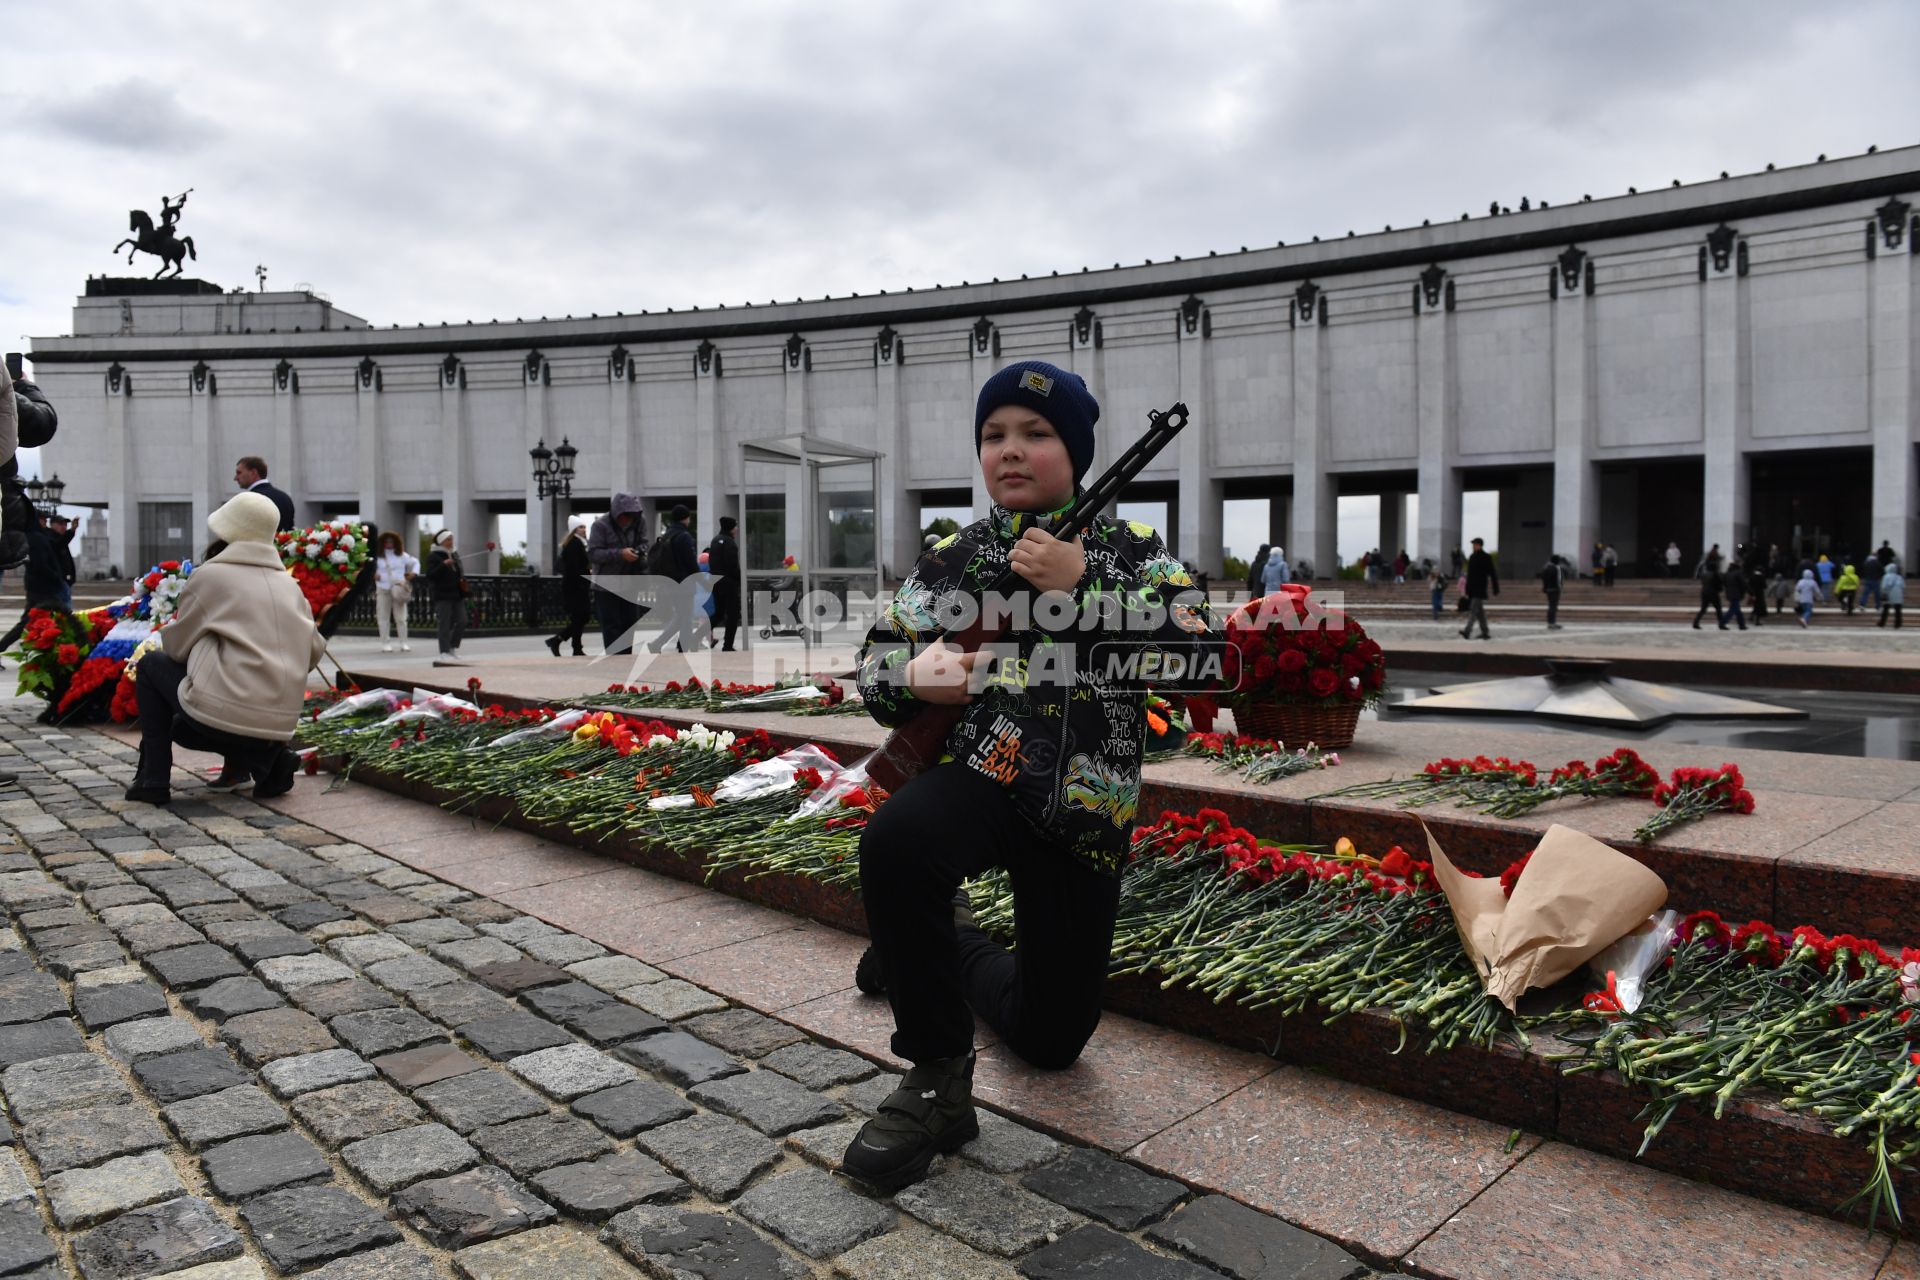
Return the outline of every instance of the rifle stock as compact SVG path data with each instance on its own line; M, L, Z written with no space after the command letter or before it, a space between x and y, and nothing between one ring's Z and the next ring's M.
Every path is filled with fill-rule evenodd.
M904 724L892 730L880 747L863 764L869 780L891 793L938 762L952 728L965 716L966 703L955 705L928 705ZM1150 412L1150 429L1075 499L1054 535L1065 541L1078 536L1188 423L1189 411L1182 401L1163 411ZM984 618L965 630L943 637L950 646L970 653L1003 637L1006 628ZM1001 596L1026 583L1009 568L988 590Z

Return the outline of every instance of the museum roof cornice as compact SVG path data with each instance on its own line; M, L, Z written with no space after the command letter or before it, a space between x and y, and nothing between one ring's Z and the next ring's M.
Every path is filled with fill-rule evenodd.
M1093 307L1204 290L1238 289L1565 247L1571 243L1631 237L1920 192L1920 145L1774 171L1507 214L1343 238L1061 275L768 305L597 317L290 333L219 334L202 337L36 338L30 359L46 364L443 355L628 344L709 341L1016 315L1023 312Z

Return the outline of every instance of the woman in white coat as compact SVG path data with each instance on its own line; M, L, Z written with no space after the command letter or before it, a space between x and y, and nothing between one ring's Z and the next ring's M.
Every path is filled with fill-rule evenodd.
M409 652L407 612L420 566L418 559L405 551L400 537L396 532L388 531L380 535L375 579L377 624L384 652L392 652L394 647L389 638L390 625L397 633L400 652Z

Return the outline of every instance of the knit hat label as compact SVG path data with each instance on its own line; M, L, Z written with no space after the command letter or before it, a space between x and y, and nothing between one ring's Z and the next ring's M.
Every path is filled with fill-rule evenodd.
M1054 385L1053 379L1034 370L1028 370L1023 373L1019 384L1025 389L1043 397L1049 396Z

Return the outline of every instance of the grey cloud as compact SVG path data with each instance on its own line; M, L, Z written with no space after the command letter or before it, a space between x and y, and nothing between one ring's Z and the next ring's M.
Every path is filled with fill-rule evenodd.
M133 78L98 86L64 102L48 106L40 113L43 122L72 138L104 147L144 151L171 151L195 148L218 137L222 131L213 121L182 106L174 89L142 79Z

